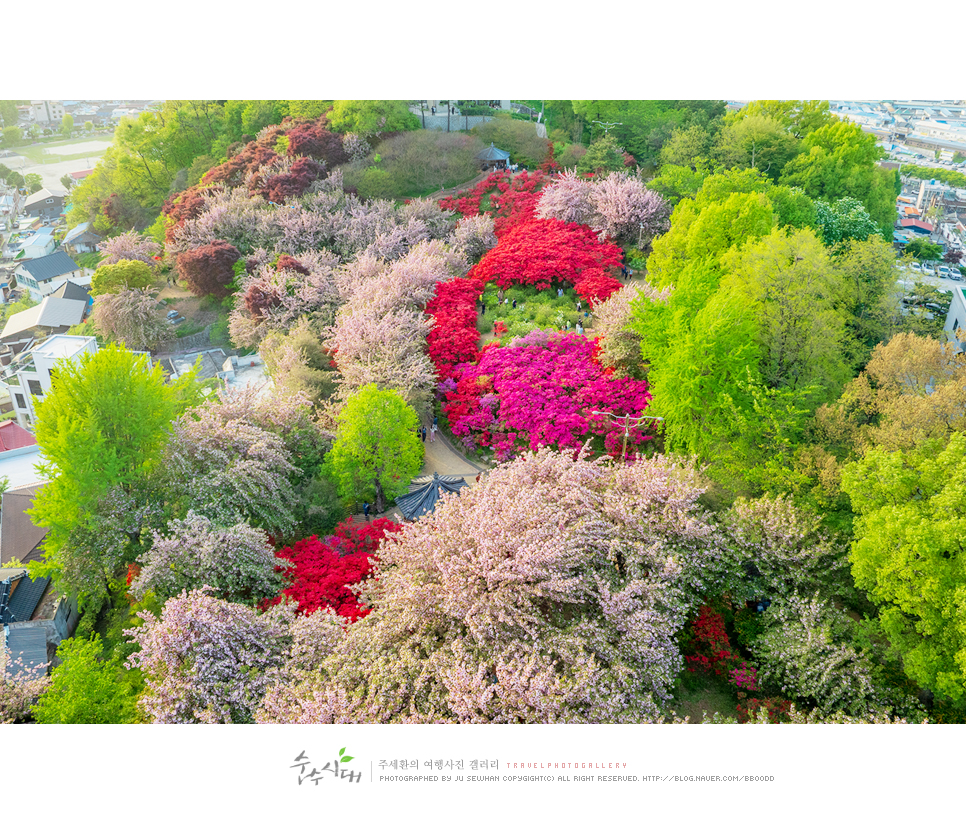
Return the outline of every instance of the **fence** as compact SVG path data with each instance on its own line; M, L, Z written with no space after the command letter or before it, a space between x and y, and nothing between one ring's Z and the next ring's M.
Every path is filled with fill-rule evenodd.
M421 120L422 126L426 129L445 131L467 131L480 124L492 120L493 116L470 116L438 114L434 115L427 113L418 116Z

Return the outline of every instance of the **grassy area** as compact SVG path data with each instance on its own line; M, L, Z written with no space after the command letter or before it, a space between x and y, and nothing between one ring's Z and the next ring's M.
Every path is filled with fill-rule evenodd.
M504 344L514 337L522 336L536 329L551 329L566 330L568 322L572 331L579 319L586 327L589 319L575 309L579 298L573 288L565 288L561 297L556 288L541 291L529 286L514 286L503 292L504 299L510 302L498 305L499 290L495 283L488 283L484 289L483 300L487 310L485 314L478 317L477 327L482 335L493 335L495 321L502 321L506 323L508 331L500 340ZM583 310L587 310L587 304L583 302ZM518 304L513 307L514 300Z
M94 142L111 142L111 136L100 135L80 139L74 138L29 145L24 145L14 148L16 152L29 159L36 164L45 164L84 159L90 159L96 163L107 149L82 149L75 153L62 155L56 154L50 155L45 152L48 148L78 145Z
M688 717L691 723L702 723L705 712L710 718L716 711L726 717L735 717L738 701L734 688L722 679L714 675L697 672L684 671L679 679L673 699L668 708L676 712L681 718Z

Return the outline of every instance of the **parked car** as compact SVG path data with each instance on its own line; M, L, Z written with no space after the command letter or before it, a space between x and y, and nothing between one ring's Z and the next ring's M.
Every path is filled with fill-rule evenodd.
M922 273L923 269L918 262L912 262L909 266L910 269L919 273Z
M170 319L176 318L176 317L180 316L180 312L176 310L171 310L167 312L167 317Z

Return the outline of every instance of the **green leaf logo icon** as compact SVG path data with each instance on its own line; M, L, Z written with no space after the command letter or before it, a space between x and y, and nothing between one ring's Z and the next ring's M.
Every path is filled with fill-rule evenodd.
M348 756L344 754L346 748L344 747L339 750L340 762L345 763L353 760L353 756Z

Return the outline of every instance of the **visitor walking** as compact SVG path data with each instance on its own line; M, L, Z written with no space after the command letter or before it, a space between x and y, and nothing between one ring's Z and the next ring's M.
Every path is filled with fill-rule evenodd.
M426 441L427 431L425 426L421 426L421 438L423 443L427 442Z
M581 311L582 307L582 305L580 301L578 301L576 307L576 309L578 313Z
M576 325L576 334L581 335L583 334L583 328L580 323L579 320Z
M515 309L517 308L517 301L515 298L512 303L512 308Z
M435 435L437 430L437 426L434 422L431 426L429 434L430 440L431 443L435 441Z
M368 502L364 502L363 507L364 517L368 522L370 506Z

